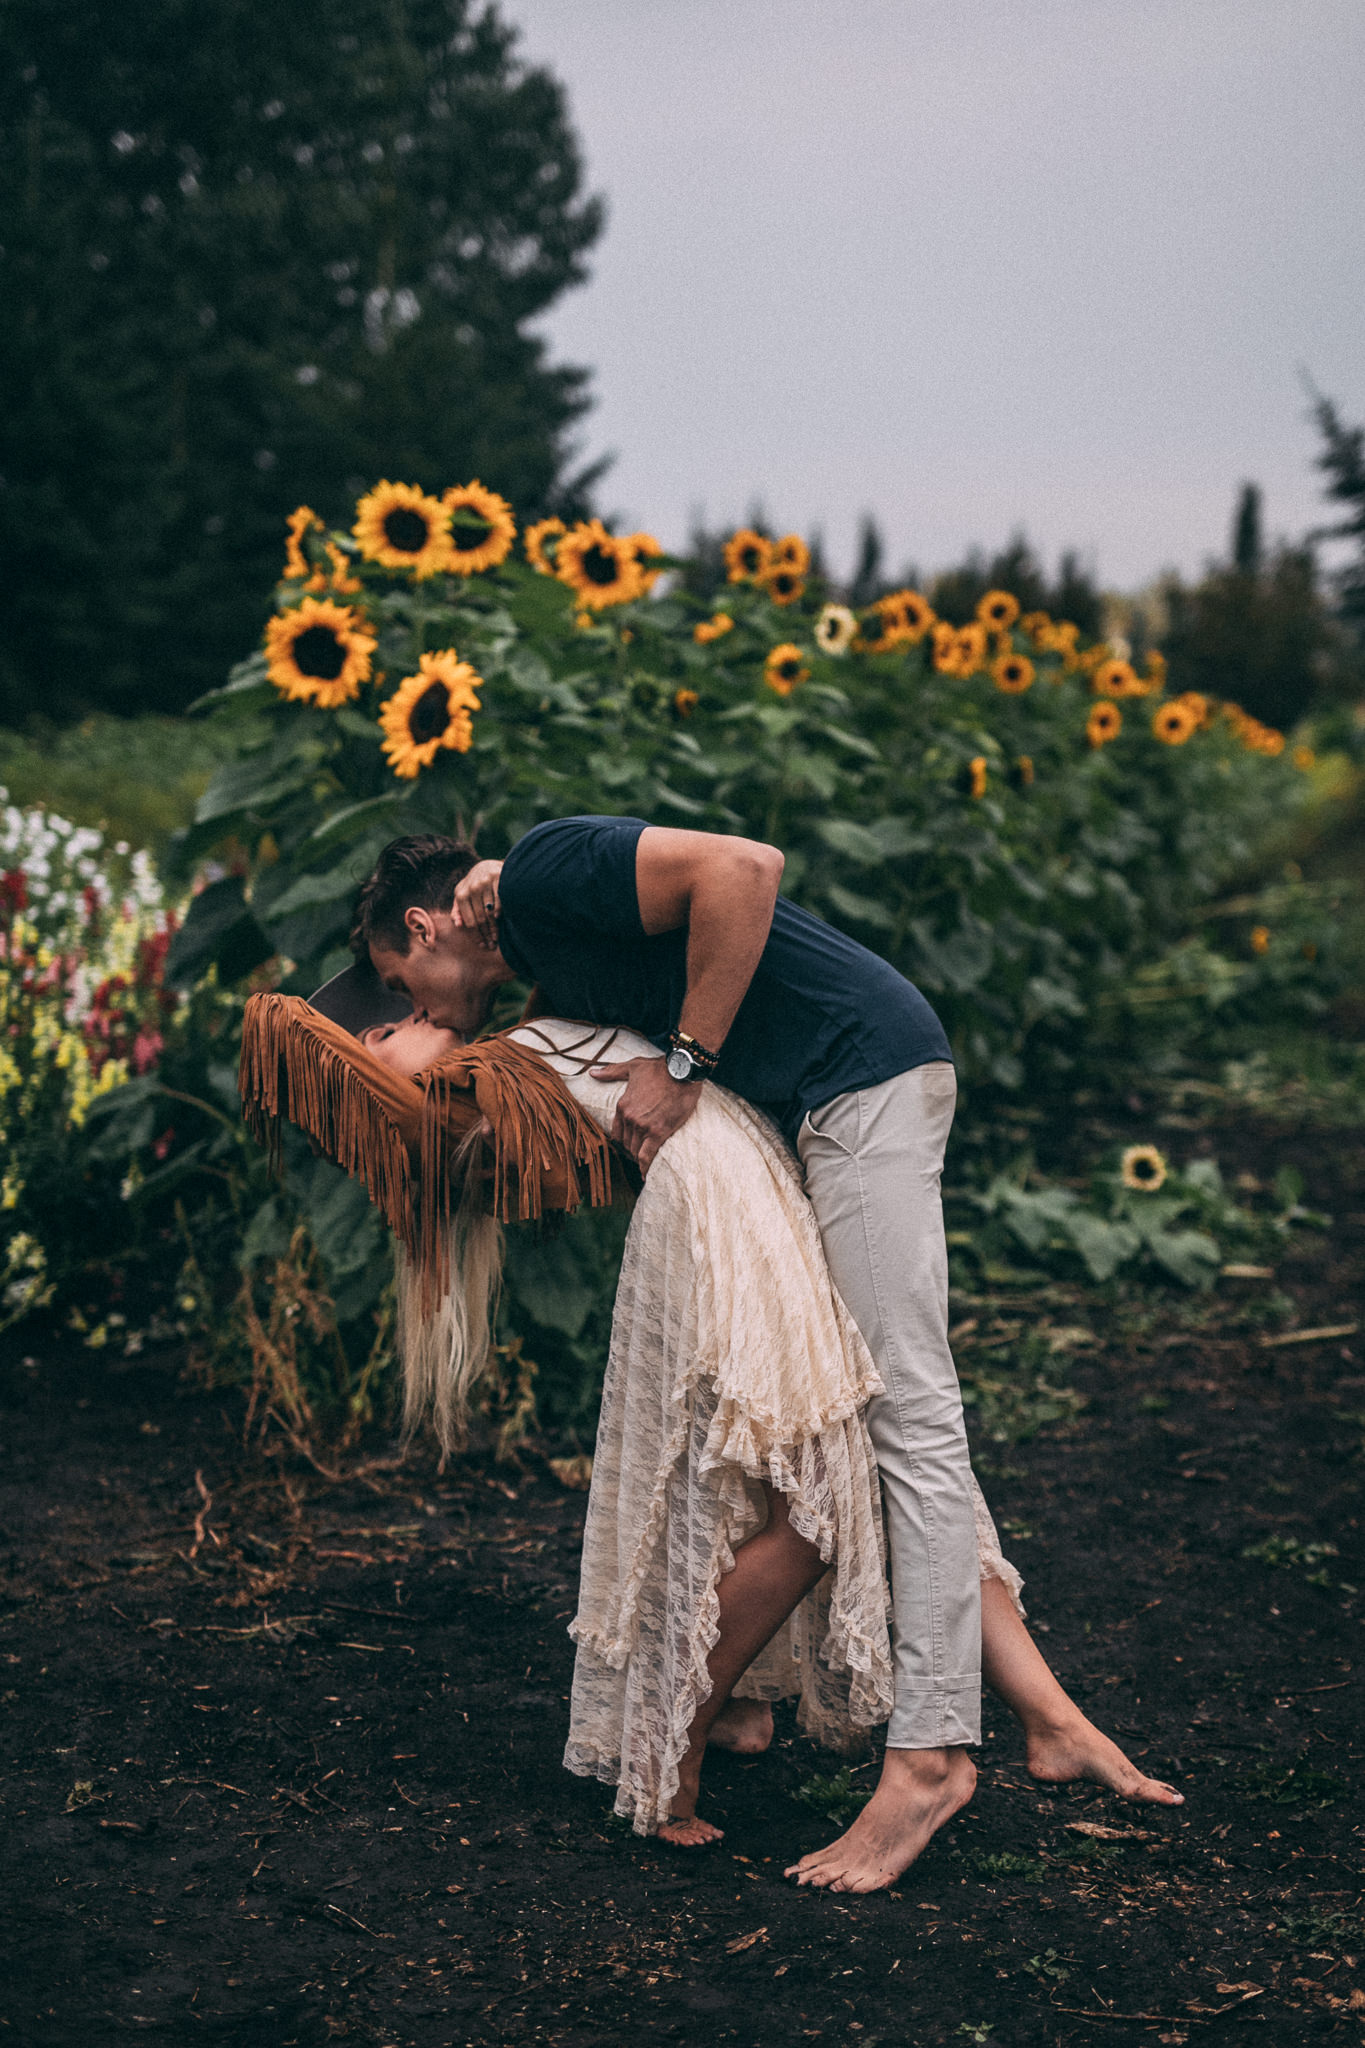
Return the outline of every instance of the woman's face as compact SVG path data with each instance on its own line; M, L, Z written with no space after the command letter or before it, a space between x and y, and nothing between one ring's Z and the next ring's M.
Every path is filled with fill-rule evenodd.
M395 1024L375 1026L359 1034L361 1043L378 1059L401 1074L411 1078L464 1042L457 1032L411 1017Z

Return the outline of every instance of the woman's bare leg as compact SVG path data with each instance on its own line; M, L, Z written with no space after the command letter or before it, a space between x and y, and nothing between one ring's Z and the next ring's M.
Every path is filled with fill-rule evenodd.
M982 1581L982 1676L1020 1721L1026 1736L1028 1769L1036 1779L1057 1783L1088 1777L1128 1799L1172 1805L1183 1803L1183 1796L1172 1787L1142 1774L1117 1746L1088 1720L1057 1681L1017 1612L1003 1583L990 1577Z
M790 1527L786 1498L765 1485L768 1508L768 1524L737 1551L733 1570L722 1578L718 1587L720 1634L707 1662L712 1689L692 1722L688 1751L680 1763L680 1784L673 1802L674 1819L658 1828L659 1837L681 1847L699 1846L720 1838L722 1831L694 1816L701 1769L708 1737L737 1680L827 1569L816 1548Z

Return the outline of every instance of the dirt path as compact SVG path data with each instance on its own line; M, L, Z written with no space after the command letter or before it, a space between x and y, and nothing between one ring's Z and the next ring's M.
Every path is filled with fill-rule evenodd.
M839 1770L783 1725L768 1757L712 1765L707 1809L728 1829L720 1852L690 1859L637 1839L609 1817L609 1794L560 1770L571 1656L567 1635L583 1501L542 1476L464 1467L440 1479L424 1460L332 1487L308 1470L242 1462L231 1403L176 1393L164 1372L122 1372L29 1336L3 1368L0 1552L10 1567L0 1635L4 1721L0 1876L7 1917L0 2036L36 2048L148 2035L253 2048L658 2041L1048 2044L1365 2038L1361 1660L1365 1546L1358 1523L1365 1420L1365 1337L1265 1347L1246 1312L1193 1333L1174 1316L1104 1318L1091 1306L1098 1348L1073 1378L1089 1399L1075 1424L1007 1452L984 1445L984 1476L1046 1651L1091 1714L1188 1795L1183 1811L1131 1810L1092 1788L1045 1792L1026 1777L1012 1723L991 1707L978 1800L893 1893L858 1902L793 1892L780 1869L830 1829L803 1789ZM1338 1221L1279 1273L1305 1328L1356 1322L1365 1272L1360 1160L1337 1141L1309 1188Z

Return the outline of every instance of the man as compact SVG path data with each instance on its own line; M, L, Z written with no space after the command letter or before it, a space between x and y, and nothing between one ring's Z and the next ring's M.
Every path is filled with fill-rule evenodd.
M778 849L745 839L647 826L641 819L580 816L535 826L500 865L444 838L401 839L386 849L361 893L353 943L384 985L433 1023L471 1032L485 1021L498 986L515 976L539 984L545 1007L557 1014L637 1029L669 1056L594 1069L601 1078L626 1080L615 1131L643 1170L696 1107L698 1079L710 1075L772 1116L799 1152L833 1279L872 1351L887 1390L867 1410L886 1507L894 1618L895 1697L881 1782L866 1808L842 1838L793 1867L802 1882L863 1892L891 1883L971 1795L976 1776L966 1746L980 1742L980 1597L977 1548L961 1398L947 1339L947 1271L939 1181L956 1092L944 1030L922 995L877 956L778 896L784 860ZM733 1746L761 1747L769 1729L738 1729ZM744 1704L749 1721L768 1710Z

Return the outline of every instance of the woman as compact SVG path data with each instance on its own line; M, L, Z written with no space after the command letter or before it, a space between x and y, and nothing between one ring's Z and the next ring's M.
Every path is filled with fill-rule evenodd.
M705 1082L698 1110L655 1157L635 1208L622 1262L586 1524L566 1767L617 1784L616 1808L641 1831L686 1848L716 1841L722 1832L695 1812L707 1740L752 1753L771 1737L771 1701L794 1696L804 1731L833 1749L857 1749L892 1705L879 1482L861 1411L880 1386L870 1354L832 1286L796 1161L766 1119L728 1092ZM1087 1776L1130 1798L1175 1805L1182 1795L1141 1773L1081 1713L1054 1679L1023 1624L1018 1575L1003 1559L992 1520L977 1490L984 1676L1025 1725L1032 1774L1053 1783ZM601 1130L610 1131L622 1085L592 1079L595 1062L658 1056L654 1046L626 1032L544 1018L509 1035L541 1056ZM479 1326L486 1271L472 1315L446 1310L438 1344L409 1344L409 1388L450 1415L488 1346ZM457 1047L454 1034L414 1019L361 1034L365 1048L394 1072L416 1077ZM804 1882L824 1882L815 1863L793 1871Z

